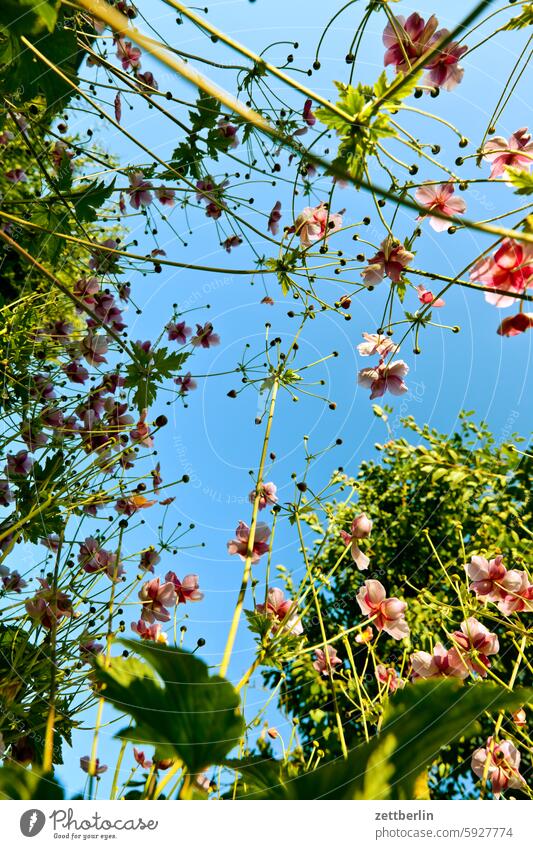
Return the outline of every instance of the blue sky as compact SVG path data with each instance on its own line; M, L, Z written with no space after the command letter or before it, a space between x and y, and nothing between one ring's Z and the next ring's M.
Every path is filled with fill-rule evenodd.
M166 412L170 422L158 439L159 458L168 480L189 474L190 485L178 488L166 521L195 525L183 544L193 546L160 563L161 571L198 572L206 600L188 608L186 647L193 648L199 636L207 640L201 655L212 665L219 663L241 577L241 561L226 554L226 544L240 519L249 521L250 470L257 466L264 428L254 425L259 400L251 390L230 401L226 392L239 386L234 376L199 379L198 390L190 396L189 408L154 406L153 413ZM422 354L415 358L408 343L401 355L410 364L409 393L401 399L385 399L394 406L393 422L400 413L448 432L454 431L460 409L474 409L501 440L513 430L527 433L531 411L528 362L533 334L507 340L495 334L502 312L485 303L481 294L457 288L446 294L446 306L437 317L445 324L462 326L458 335L432 327L421 339ZM334 412L316 400L303 398L297 405L282 396L273 427L271 446L277 458L268 478L277 482L281 501L292 497L291 472L301 473L304 467L303 436L308 433L312 450L319 450L341 436L343 444L313 466L311 479L315 485L325 483L332 469L339 464L353 474L362 460L375 455L374 443L385 438L384 426L372 413L367 391L357 386L356 371L364 365L355 349L363 331L375 331L386 295L385 286L362 294L352 306L350 323L328 312L306 325L298 362L303 365L337 349L340 356L318 367L314 377L326 380L328 396L338 404ZM211 304L210 310L190 314L191 322L211 320L222 339L219 348L198 352L189 364L194 375L233 369L248 342L257 351L263 345L265 320L273 324L273 332L288 341L295 325L286 315L293 303L284 301L273 278L267 281L268 294L276 301L274 308L259 304L265 292L258 278L253 288L247 277L163 268L162 274L131 279L134 298L143 308L142 316L129 315L131 338L156 339L177 301L183 309ZM311 4L303 0L209 2L209 19L253 49L262 50L266 44L285 39L299 41L294 63L305 70L313 63L313 48L335 3ZM473 143L466 153L475 150L507 76L523 43L523 35L498 34L491 49L480 49L465 60L465 79L454 93L414 102L454 122ZM225 267L251 267L253 254L245 244L228 256L220 249L214 223L199 213L193 217L193 233L185 250L167 226L160 224L158 237L169 258ZM417 266L453 276L491 241L474 234L436 234L425 225L425 237L418 242ZM322 70L311 78L298 77L325 96L333 97L332 79L347 79L345 55L364 4L358 3L330 30L321 54ZM134 112L124 109L123 125L164 158L177 142L175 128L155 112L136 106ZM173 11L157 0L138 0L138 8L170 42L191 53L206 51L206 40L189 25L176 26ZM376 243L385 237L369 196L350 188L336 193L333 209L346 207L345 221L354 222L369 214L373 221L365 234ZM385 20L376 16L366 33L356 78L371 82L381 73L383 58L381 35ZM511 206L507 187L484 187L464 193L470 217L489 217ZM398 3L396 13L438 14L441 26L452 27L464 13L465 2L422 3ZM299 580L303 570L293 536L282 522L276 536L273 565L282 564ZM524 78L496 128L504 137L528 123ZM460 152L456 138L433 123L410 123L423 140L442 143L444 161L451 165ZM90 739L79 734L60 774L73 791L82 787L77 758L89 751ZM123 162L144 164L147 158L112 131L99 138ZM236 679L250 663L252 639L242 624L229 674ZM284 210L290 206L285 188L253 185L254 206L268 212L278 197L285 198ZM132 551L156 539L157 515L146 510L146 524L127 538ZM153 70L162 90L185 91L148 57L142 68ZM112 729L103 729L99 755L105 763L113 764ZM333 302L346 288L341 283L319 283L320 295ZM154 243L143 235L143 219L134 219L140 252L150 251ZM412 213L399 213L398 236L412 229ZM270 61L281 61L290 49L286 45L269 50ZM180 233L186 231L178 208L169 219ZM261 703L262 693L256 688L249 694L249 705ZM339 246L352 251L351 237L340 234ZM414 310L418 304L413 293L407 294L406 307ZM71 120L71 131L83 127L81 118ZM434 178L436 171L421 171L426 179ZM283 89L292 104L301 100ZM258 251L268 249L257 237ZM283 721L276 717L279 730L284 733ZM229 85L229 76L220 75L220 81ZM254 575L264 576L262 564ZM489 173L486 164L478 175Z

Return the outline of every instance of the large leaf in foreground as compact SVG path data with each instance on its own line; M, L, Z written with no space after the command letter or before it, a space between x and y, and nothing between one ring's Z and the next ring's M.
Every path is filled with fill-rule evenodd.
M489 682L481 682L468 686L451 679L419 681L394 696L386 712L380 736L352 750L346 760L341 759L321 765L316 769L299 776L290 775L280 762L266 761L264 768L259 761L239 765L237 761L227 762L230 767L241 773L243 784L239 789L239 798L334 799L411 799L418 795L415 786L421 775L437 757L441 748L464 736L473 735L477 719L486 711L513 710L533 700L533 688L521 688L511 692Z
M415 784L419 776L436 758L441 748L463 736L472 735L477 720L484 711L513 710L533 699L533 688L521 688L511 692L491 682L482 682L467 686L458 681L447 679L419 681L396 695L385 717L379 738L352 750L347 760L329 764L299 778L288 786L289 794L297 798L368 798L411 799L414 795Z
M179 757L191 772L198 772L210 765L219 763L238 742L244 730L244 720L239 711L239 696L231 684L219 676L211 676L205 663L191 654L176 648L127 640L121 640L129 650L142 656L147 663L133 657L112 659L108 668L100 658L95 674L105 686L102 696L119 710L129 714L136 725L118 734L141 744L157 746L160 756Z
M42 800L59 800L64 799L63 790L52 774L44 774L36 766L30 770L12 761L0 769L0 800L25 800L29 801Z

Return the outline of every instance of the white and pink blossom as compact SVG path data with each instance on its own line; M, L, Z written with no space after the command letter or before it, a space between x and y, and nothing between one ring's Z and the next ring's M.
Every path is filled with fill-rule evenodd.
M400 640L409 636L409 628L405 619L406 603L395 597L388 598L384 586L376 579L366 581L357 594L357 601L362 613L372 618L372 624L380 631L386 631L393 639Z
M274 620L272 627L273 632L277 631L282 622L284 630L295 635L299 635L303 633L303 628L301 620L297 614L297 607L296 603L289 599L285 599L284 592L278 588L269 588L267 595L267 599L266 603L256 604L255 611L260 614L268 616Z
M419 220L427 216L431 227L437 232L441 232L446 230L454 223L444 218L441 218L432 214L436 211L445 215L452 217L462 214L466 211L466 204L463 198L454 195L454 186L452 182L441 184L426 184L421 186L416 190L415 195L416 200L419 204L427 209L427 213L420 215Z
M235 538L227 542L227 549L229 554L233 555L237 554L243 561L246 560L249 545L250 529L248 525L240 520L235 532ZM254 563L258 562L261 556L267 552L269 548L270 529L264 522L258 522L256 526L251 554L251 562Z
M370 400L383 396L386 391L390 391L394 395L400 395L406 392L408 388L403 379L409 373L409 366L402 360L397 360L387 364L383 360L375 367L369 367L360 370L358 374L358 383L363 387L371 389Z

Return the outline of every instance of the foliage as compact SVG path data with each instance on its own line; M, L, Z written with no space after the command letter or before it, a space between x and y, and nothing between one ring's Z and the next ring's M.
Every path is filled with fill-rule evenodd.
M275 66L271 44L257 55L185 8L171 23L184 28L184 39L149 29L152 14L125 1L4 0L0 11L0 404L2 411L0 494L0 794L7 799L64 798L56 769L74 758L87 777L82 796L92 799L107 768L102 723L120 721L121 752L108 786L111 798L401 798L478 797L486 793L531 797L526 714L533 585L529 571L532 458L517 435L497 440L467 412L452 437L406 420L411 440L397 433L402 421L387 404L372 407L388 431L378 459L363 461L354 477L337 467L316 486L331 445L311 451L306 435L288 496L271 442L273 421L284 403L305 400L334 410L333 387L318 371L337 351L306 361L309 325L331 320L338 327L378 303L357 354L374 359L357 374L371 401L408 392L406 350L420 354L434 329L452 339L460 327L437 319L449 290L460 287L496 306L516 305L497 330L508 338L531 330L532 218L522 201L531 194L531 138L524 127L502 138L503 114L527 67L524 47L484 129L473 112L465 133L451 122L454 89L472 69L469 52L528 35L532 4L494 14L477 3L450 32L378 1L362 6L335 99L328 95L329 76L312 86L324 40L353 3L337 9L320 38L313 67L304 75L293 54ZM256 393L253 422L264 431L257 463L251 462L250 524L241 519L226 551L244 566L219 669L212 670L186 646L189 603L203 601L199 575L167 571L168 558L204 543L193 521L186 532L172 505L189 474L172 480L173 452L159 435L170 419L186 415L199 383L229 374L191 365L222 340L187 281L196 274L211 278L215 292L222 277L265 288L260 304L272 307L271 287L285 299L283 313L297 327L291 337L274 309L258 344L254 309L245 310L243 355L229 372L237 382L226 396ZM360 77L359 57L383 25L385 70L371 84ZM427 230L468 256L466 267L443 275ZM280 733L262 722L273 699L292 722L282 762L272 754ZM271 574L281 529L293 540L302 562L277 568L280 589ZM247 624L253 650L237 684L232 684L237 633ZM237 442L249 408L236 404L234 417L221 412ZM146 339L132 336L147 310L159 328ZM210 253L212 240L219 253L208 265L188 260L188 247ZM272 688L259 708L245 693L263 680ZM173 307L159 308L173 290L175 269L185 271ZM200 43L197 56L185 52L190 26ZM119 788L122 758L133 757L134 768ZM156 117L157 149L143 128ZM381 284L385 299L370 295Z
M220 763L226 754L236 745L244 730L244 720L239 711L239 698L230 683L219 676L210 676L204 663L189 653L173 648L154 646L123 640L125 647L141 655L148 663L141 662L136 658L114 658L108 666L101 660L96 671L97 679L104 685L103 692L105 699L110 701L121 711L127 712L135 721L135 726L118 732L119 736L139 744L155 746L161 758L178 757L191 773L196 773L215 763Z

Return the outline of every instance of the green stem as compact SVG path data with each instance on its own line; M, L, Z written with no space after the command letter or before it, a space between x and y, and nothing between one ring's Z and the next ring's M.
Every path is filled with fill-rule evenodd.
M268 414L257 477L256 493L254 501L246 555L242 579L235 609L233 615L220 669L220 673L223 677L227 672L238 628L248 584L250 579L252 559L261 493L260 486L263 480L264 471L279 385L280 379L278 375L273 382Z

